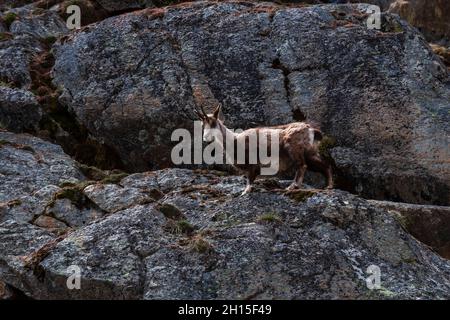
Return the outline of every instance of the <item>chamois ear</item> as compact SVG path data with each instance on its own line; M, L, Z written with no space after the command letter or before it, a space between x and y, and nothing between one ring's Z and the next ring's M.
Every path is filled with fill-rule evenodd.
M222 105L219 103L216 108L214 112L213 111L213 116L215 119L219 119L219 114L221 110Z

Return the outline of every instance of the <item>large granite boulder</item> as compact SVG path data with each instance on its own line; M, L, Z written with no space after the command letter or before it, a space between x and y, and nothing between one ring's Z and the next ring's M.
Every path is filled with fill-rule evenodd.
M220 3L207 1L155 9L148 9L106 19L74 35L56 47L56 61L54 69L54 83L63 89L61 101L70 107L92 134L114 148L130 170L141 171L151 168L171 166L170 152L175 143L170 141L173 130L180 127L192 129L193 105L203 105L208 111L218 102L223 103L225 123L232 128L246 128L259 125L271 125L306 119L320 122L323 130L335 143L329 152L336 164L340 185L368 197L383 198L422 203L448 204L450 173L448 161L449 109L450 93L446 69L419 33L397 17L383 13L382 30L368 30L366 26L366 5L324 5L304 7L286 6L267 3L234 2Z
M115 183L89 185L83 191L97 206L106 209L109 214L60 237L34 224L9 219L0 224L0 281L32 298L73 299L336 299L448 299L450 295L450 263L405 231L405 210L398 212L385 209L386 203L372 203L342 191L320 191L313 189L285 193L282 189L289 181L259 180L255 193L239 196L246 183L243 178L224 175L218 172L193 171L181 169L170 169L159 171L133 174ZM80 271L80 289L69 289L67 283L74 270ZM374 288L370 277L379 270L381 283ZM116 208L111 205L121 202Z
M17 8L0 13L0 24L4 29L0 28L0 123L3 129L18 132L37 132L41 126L40 122L44 112L39 95L47 94L47 87L51 86L48 73L52 66L46 61L41 61L43 56L48 55L51 45L57 37L69 31L57 13L52 11L35 12L31 5Z
M0 221L5 221L9 219L26 222L31 222L45 211L47 205L60 190L60 186L66 183L77 183L85 179L75 162L63 152L62 148L27 134L16 134L8 132L0 132Z

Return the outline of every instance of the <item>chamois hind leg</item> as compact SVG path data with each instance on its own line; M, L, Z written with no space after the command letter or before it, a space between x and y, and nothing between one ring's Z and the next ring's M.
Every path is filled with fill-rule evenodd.
M241 195L244 195L252 191L253 187L252 185L256 178L259 173L259 167L251 167L247 172L246 174L247 178L247 185Z
M334 187L331 165L326 161L321 158L320 155L316 154L310 155L312 154L308 154L307 157L307 161L309 165L317 171L321 172L325 177L327 181L327 184L326 189L333 189Z
M252 191L253 187L253 182L255 182L255 180L259 173L259 167L251 167L247 172L246 174L247 178L247 185L241 195L242 196Z
M288 188L288 190L294 189L298 188L302 186L304 177L307 167L305 159L304 148L299 148L301 149L295 150L296 151L290 153L291 158L295 163L297 167L296 174L293 182Z

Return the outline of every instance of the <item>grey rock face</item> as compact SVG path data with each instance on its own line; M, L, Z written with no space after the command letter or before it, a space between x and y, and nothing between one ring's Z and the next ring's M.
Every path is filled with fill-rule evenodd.
M31 78L29 70L29 64L31 61L33 55L42 52L39 41L27 35L15 37L11 39L0 42L0 76L2 81L14 84L17 87L28 88L31 84Z
M116 185L94 186L83 189L99 207L109 202L102 194L122 194L146 193L153 189L159 190L163 196L156 202L143 203L139 197L129 197L127 208L99 218L95 221L66 235L62 241L34 226L9 220L0 225L0 279L34 298L167 299L243 299L247 298L286 299L321 299L352 298L357 299L450 298L450 264L404 231L398 215L385 209L378 203L372 203L341 191L322 192L314 190L285 194L268 180L259 180L255 192L239 197L246 181L238 177L224 176L181 169L171 169L127 176ZM366 287L367 268L372 265L378 266L382 274L381 289L371 290ZM66 282L73 264L81 269L81 290L67 290ZM27 262L30 256L41 256L27 269L18 258L22 254ZM168 216L168 207L181 214ZM38 278L30 270L40 270ZM28 238L33 239L32 243L25 245ZM13 242L21 245L11 246Z
M27 34L32 36L38 39L44 39L51 36L59 36L64 34L68 32L66 25L59 15L54 11L44 11L39 14L34 14L31 7L28 12L26 11L20 14L18 18L11 24L10 28L10 32L15 35L20 35Z
M32 131L37 129L42 115L42 111L34 95L28 91L20 89L14 89L0 86L0 123L2 128L11 131L17 132Z
M371 203L394 214L398 215L403 226L415 237L431 247L442 256L448 259L450 258L450 244L447 240L448 231L450 230L450 207L446 206L440 206L420 205L383 201L370 200Z
M272 4L199 2L165 9L149 9L107 19L77 34L56 49L55 83L64 88L61 100L74 110L80 120L93 134L115 149L129 169L139 171L172 165L169 152L176 143L169 141L175 128L192 129L193 105L203 105L208 111L218 102L223 103L225 123L233 129L284 123L306 118L320 123L325 133L335 138L336 144L331 154L337 166L337 174L342 185L367 197L392 199L420 203L448 204L450 169L448 163L449 110L450 93L446 68L432 52L420 34L404 22L384 13L382 30L367 30L364 14L367 5L327 5L298 8ZM408 192L403 186L412 179Z
M120 186L113 184L94 184L85 188L84 192L89 199L90 199L106 212L113 213L139 203L152 202L153 200L150 195L146 194L139 189L133 188L123 188Z
M0 171L0 203L0 222L12 218L18 221L30 222L35 215L41 214L52 197L59 190L57 186L64 182L77 182L85 178L76 166L74 161L64 153L60 147L26 134L15 134L7 132L0 132L0 160L1 164Z
M81 227L103 216L103 212L94 208L78 208L74 205L70 199L65 198L61 199L58 199L55 203L52 208L47 208L47 213L53 216L59 220L65 222L68 226L75 227Z
M28 288L33 288L37 290L36 293L40 292L42 285L33 273L32 269L26 267L25 257L55 239L50 233L30 224L21 222L17 222L13 220L8 220L0 224L0 232L4 240L0 244L0 272L2 281L19 290L28 295L32 294Z
M45 11L40 14L33 13L33 7L28 6L19 9L11 10L3 14L4 17L9 13L14 13L16 17L7 30L10 34L10 39L4 41L0 41L0 78L12 83L17 87L29 89L31 82L31 77L29 67L30 62L32 61L33 57L43 52L47 39L65 34L68 30L60 17L54 11Z

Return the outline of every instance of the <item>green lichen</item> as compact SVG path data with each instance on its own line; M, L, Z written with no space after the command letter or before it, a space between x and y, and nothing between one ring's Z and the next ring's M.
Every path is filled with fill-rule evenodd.
M179 235L182 234L190 235L195 231L195 227L191 224L186 219L180 220L175 220L169 219L165 227L166 230L173 234Z
M16 20L17 16L18 15L12 12L8 12L3 18L3 20L7 27L9 29L12 23Z
M267 223L278 224L282 222L282 220L278 213L273 212L269 212L262 215L258 218L257 222L262 223Z
M196 236L191 239L190 246L191 250L192 250L199 253L206 253L212 250L212 247L210 243L205 239L201 236Z
M163 213L164 216L169 219L175 220L186 221L185 218L184 214L182 213L180 209L173 205L168 203L164 203L158 207L158 210Z
M317 193L317 191L313 190L307 190L299 189L297 190L293 190L288 192L287 195L292 199L298 202L303 202L307 200L309 198Z
M68 199L78 208L83 208L89 201L85 195L83 191L87 186L92 184L96 182L90 181L83 181L75 183L67 182L63 182L60 186L62 189L55 193L52 200L46 205L49 207L53 207L57 199Z
M319 148L319 153L324 159L329 160L332 158L330 153L330 149L336 146L336 140L334 137L330 136L324 135L319 145L318 150Z
M193 225L188 222L188 221L184 219L185 220L176 221L177 225L182 232L182 233L189 234L193 232L194 232L195 229Z
M393 215L394 218L400 225L404 230L408 230L410 226L411 222L406 215L401 214L399 211L393 210L389 210L388 212Z
M90 179L92 179L96 181L99 181L105 179L107 175L106 174L103 170L97 168L97 167L85 165L85 164L78 163L77 166L84 175Z
M101 183L106 184L115 184L119 183L122 179L128 176L128 174L123 172L121 173L115 173L108 175L103 179L102 178Z
M152 189L146 191L147 194L151 196L150 197L156 200L159 200L164 197L164 193L163 193L158 189L154 188L150 188Z
M120 182L124 178L129 174L119 170L113 170L109 172L100 169L94 166L89 166L81 163L77 163L77 166L84 175L90 179L97 181L104 184L116 184Z

